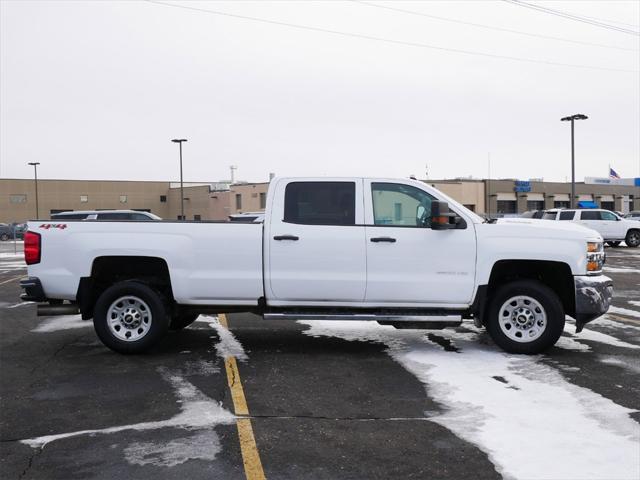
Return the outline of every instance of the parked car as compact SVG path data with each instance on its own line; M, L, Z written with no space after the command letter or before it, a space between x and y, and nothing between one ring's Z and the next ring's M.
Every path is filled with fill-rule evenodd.
M613 292L612 280L602 274L604 255L601 234L570 222L545 222L529 219L502 219L489 223L435 188L418 181L362 178L275 178L270 183L264 223L104 222L30 222L25 239L25 255L29 277L21 282L24 301L46 302L37 307L39 315L81 314L84 319L92 318L98 338L108 347L122 353L142 352L157 344L169 329L185 328L201 313L250 311L267 319L352 320L376 321L399 328L440 328L460 326L463 318L472 319L478 327L485 326L497 345L509 352L536 354L554 345L563 331L566 314L576 319L576 331L608 310Z
M625 241L626 245L633 248L640 246L640 221L631 219L622 218L611 211L600 209L589 209L583 210L577 209L553 209L548 211L543 218L547 219L565 221L570 221L578 223L594 230L601 234L605 242L613 247L619 246L622 241Z
M13 238L13 230L11 226L5 223L0 223L0 241L5 241L9 240Z
M640 210L635 210L637 211L631 211L624 215L624 218L633 219L640 219Z
M13 237L17 239L23 239L24 234L26 231L28 226L27 223L17 223L13 222L11 226L13 233Z
M526 211L519 216L522 218L526 218L541 219L543 216L545 212L544 210L532 210L530 211Z
M69 211L51 214L51 220L124 220L147 221L155 221L162 220L162 218L149 212L130 210L100 210L96 211Z
M264 216L265 216L264 212L244 212L246 213L235 214L229 215L229 222L252 223L262 223L264 220Z

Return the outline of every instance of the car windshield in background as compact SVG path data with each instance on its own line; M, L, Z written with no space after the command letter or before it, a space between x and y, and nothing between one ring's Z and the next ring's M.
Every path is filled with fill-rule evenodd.
M542 219L553 220L555 220L557 213L558 212L546 212L542 217Z

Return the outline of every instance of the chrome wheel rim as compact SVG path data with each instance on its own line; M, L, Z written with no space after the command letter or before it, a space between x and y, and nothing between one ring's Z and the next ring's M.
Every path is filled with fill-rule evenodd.
M509 298L502 306L499 311L499 324L502 332L511 340L521 343L531 342L539 338L545 331L548 323L546 312L541 304L535 299L528 296L521 295Z
M146 303L138 297L132 296L124 296L115 300L110 306L107 312L107 320L110 331L117 339L129 342L133 342L141 339L149 332L152 321L152 316L151 311Z
M629 235L629 242L633 244L637 244L640 243L640 234L634 232L630 234Z

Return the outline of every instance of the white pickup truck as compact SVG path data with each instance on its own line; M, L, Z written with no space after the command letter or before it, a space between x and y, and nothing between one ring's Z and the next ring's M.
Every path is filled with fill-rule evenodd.
M29 277L22 280L23 300L40 302L38 315L74 314L80 312L85 320L92 318L97 335L107 347L126 354L147 351L170 329L180 329L193 322L199 313L249 311L270 319L306 319L371 320L401 328L441 328L460 325L462 319L473 319L478 328L484 325L495 342L507 352L537 353L555 344L564 329L565 314L576 319L577 330L607 311L613 292L612 281L601 273L604 261L603 238L596 232L572 223L522 219L487 222L440 191L414 180L355 178L275 178L269 188L264 223L93 221L31 221L25 237L25 255Z

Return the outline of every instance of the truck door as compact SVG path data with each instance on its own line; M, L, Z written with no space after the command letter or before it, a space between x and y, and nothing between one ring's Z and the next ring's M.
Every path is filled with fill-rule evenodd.
M424 226L421 219L429 217L433 196L417 186L409 184L365 180L365 208L367 259L367 277L366 302L377 304L389 303L422 306L441 304L467 304L471 302L475 280L476 248L475 230L470 221L464 229L442 230L433 230L428 226Z
M280 179L274 189L269 223L265 227L265 266L267 299L271 305L294 302L314 304L344 302L363 302L366 283L366 256L363 205L362 180L308 181Z

